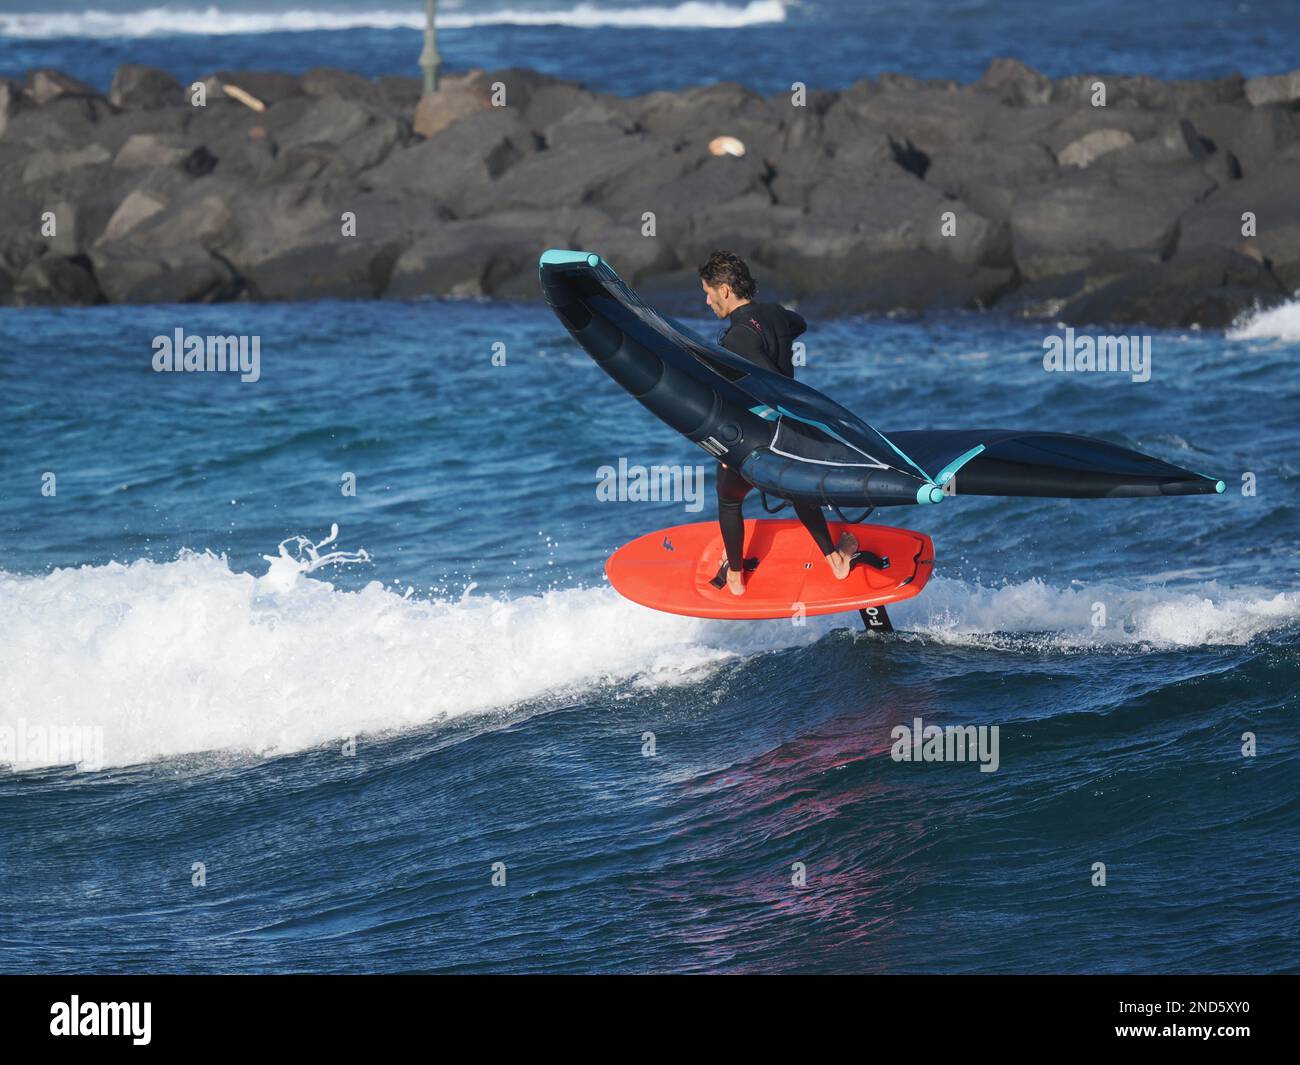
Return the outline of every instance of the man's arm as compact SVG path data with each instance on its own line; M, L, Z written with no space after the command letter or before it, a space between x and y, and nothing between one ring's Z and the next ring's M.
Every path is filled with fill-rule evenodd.
M743 357L765 369L776 371L767 355L761 333L744 323L737 323L730 328L721 340L721 346Z
M807 324L804 318L796 312L792 311L787 308L782 308L785 312L788 319L791 337L796 338L807 330Z

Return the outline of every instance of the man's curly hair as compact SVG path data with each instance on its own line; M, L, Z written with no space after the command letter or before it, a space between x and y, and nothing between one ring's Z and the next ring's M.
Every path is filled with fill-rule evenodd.
M753 278L745 261L733 253L716 249L698 270L698 276L711 287L717 287L723 283L727 284L738 297L745 300L752 299L757 290L757 284Z

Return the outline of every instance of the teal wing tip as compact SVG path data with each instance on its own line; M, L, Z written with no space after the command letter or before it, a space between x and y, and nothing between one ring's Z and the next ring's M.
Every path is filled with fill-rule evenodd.
M1217 480L1215 486L1216 493L1223 494L1226 489L1226 483L1222 480Z
M599 265L601 261L599 254L584 251L563 249L548 249L541 256L539 260L539 268L548 265L561 265L583 263L593 268Z
M919 487L916 494L916 502L919 504L937 504L943 501L943 490L938 485L928 482Z
M963 466L986 450L985 444L979 444L950 462L937 476L933 478L934 482L941 486L946 485L960 470Z

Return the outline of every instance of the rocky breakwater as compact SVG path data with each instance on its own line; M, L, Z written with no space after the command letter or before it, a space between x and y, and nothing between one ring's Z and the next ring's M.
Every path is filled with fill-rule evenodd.
M0 303L73 304L491 295L536 300L536 255L552 245L598 250L629 280L670 305L700 305L694 266L718 246L750 257L767 293L833 311L990 307L1067 321L1220 326L1251 305L1281 301L1300 289L1300 74L1185 82L1082 74L1054 81L1015 61L995 60L975 85L884 75L837 92L803 88L766 98L733 83L621 99L523 69L448 77L437 95L422 100L416 78L366 80L341 71L218 71L186 86L150 67L123 66L106 94L55 70L0 82Z

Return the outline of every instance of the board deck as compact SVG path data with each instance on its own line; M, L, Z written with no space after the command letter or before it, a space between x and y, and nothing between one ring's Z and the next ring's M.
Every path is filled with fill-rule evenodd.
M916 596L928 581L934 563L931 537L915 531L872 524L829 523L833 542L847 528L857 536L861 550L890 558L890 568L883 570L858 564L844 581L837 580L813 539L798 520L745 520L745 558L758 558L758 565L746 574L746 592L742 597L709 584L726 558L719 525L713 521L677 526L649 533L619 548L605 563L610 584L623 596L646 607L681 615L722 619L792 618L800 607L808 616L855 611L865 607L884 605Z

